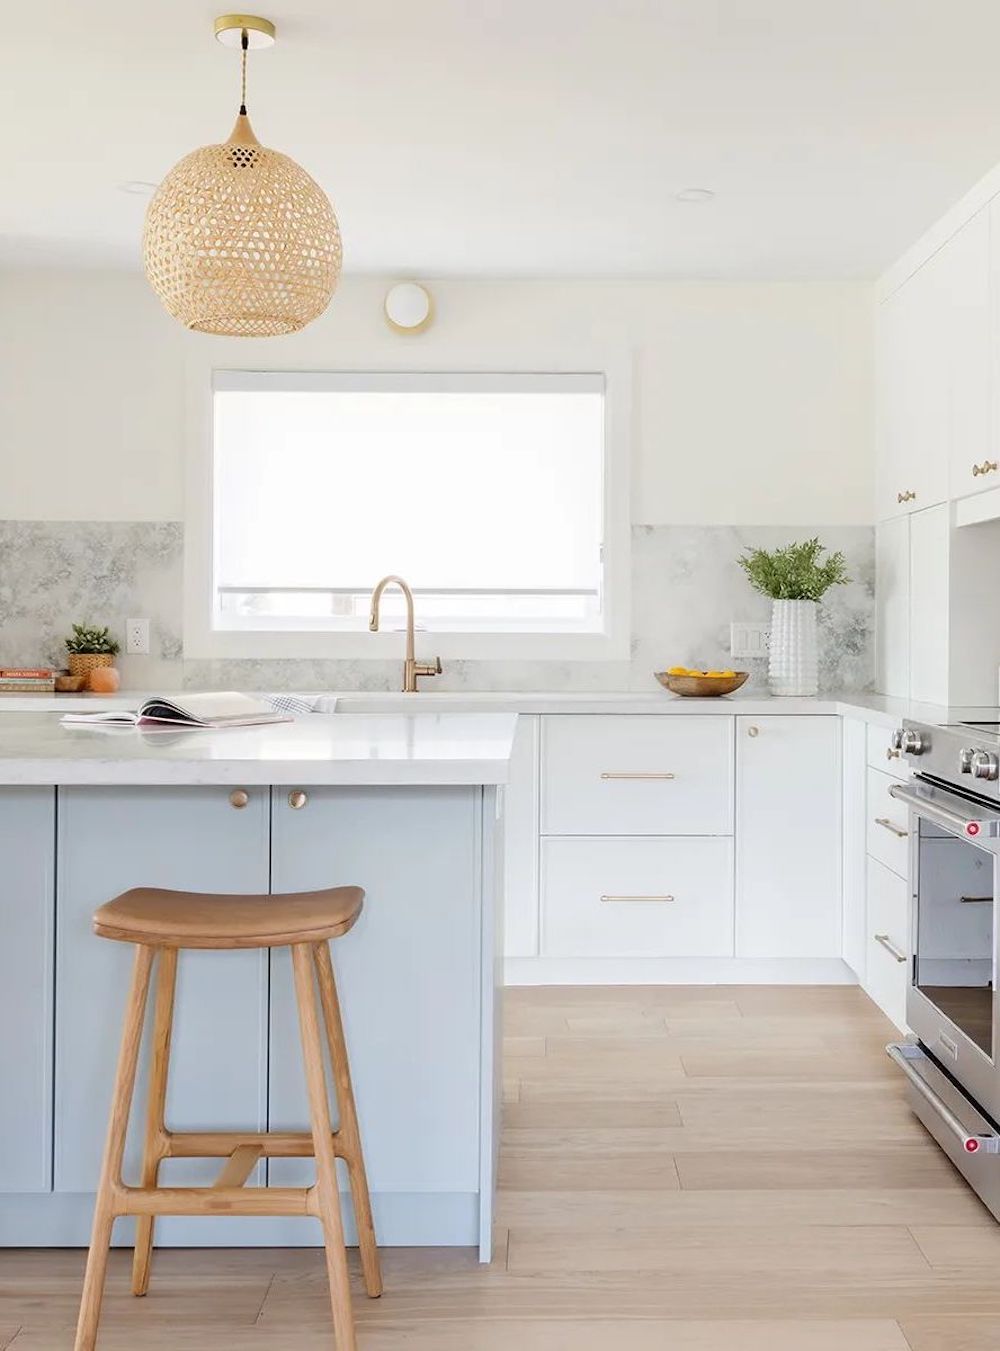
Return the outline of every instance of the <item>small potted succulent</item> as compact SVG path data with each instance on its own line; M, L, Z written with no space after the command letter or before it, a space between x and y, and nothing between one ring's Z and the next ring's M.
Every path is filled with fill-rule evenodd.
M769 653L769 687L773 695L803 696L816 695L818 688L817 605L828 589L849 582L843 553L837 551L821 561L820 556L826 551L815 538L771 551L759 548L750 550L738 560L752 587L773 601Z
M71 634L65 641L68 658L68 668L71 675L85 678L89 687L104 692L113 692L118 686L117 671L95 679L94 672L113 667L115 658L121 648L118 641L111 636L107 627L101 628L74 623Z

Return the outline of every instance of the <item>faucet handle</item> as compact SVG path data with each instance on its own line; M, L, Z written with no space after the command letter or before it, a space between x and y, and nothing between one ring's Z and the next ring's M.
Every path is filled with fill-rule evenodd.
M430 677L442 674L442 665L440 657L435 657L433 662L419 662L415 664L414 671L415 675L419 677Z

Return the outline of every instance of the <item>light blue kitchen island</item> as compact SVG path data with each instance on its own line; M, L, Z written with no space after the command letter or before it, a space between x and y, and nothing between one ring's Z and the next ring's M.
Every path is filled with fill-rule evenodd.
M89 919L100 902L138 884L213 892L286 892L355 882L367 890L366 908L354 931L333 944L380 1244L388 1245L475 1245L489 1258L497 1140L502 808L516 721L510 714L308 715L291 723L230 731L108 732L62 727L54 713L10 713L0 722L0 1245L21 1247L87 1244L132 949L93 937ZM179 1129L305 1129L307 1116L288 952L187 952L181 957L167 1122ZM172 1218L158 1226L158 1242L178 1245L319 1245L319 1225L310 1219ZM162 1170L167 1185L204 1185L218 1169L215 1161L169 1160ZM257 1169L256 1185L297 1185L308 1175L309 1161L273 1160ZM126 1175L135 1175L144 1091L139 1079ZM115 1241L129 1242L129 1223L119 1220Z

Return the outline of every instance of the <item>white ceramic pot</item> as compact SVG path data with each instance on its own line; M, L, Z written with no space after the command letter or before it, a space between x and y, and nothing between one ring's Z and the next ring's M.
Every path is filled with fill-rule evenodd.
M781 696L811 696L817 694L818 686L817 603L809 600L773 600L769 653L769 686L771 694Z

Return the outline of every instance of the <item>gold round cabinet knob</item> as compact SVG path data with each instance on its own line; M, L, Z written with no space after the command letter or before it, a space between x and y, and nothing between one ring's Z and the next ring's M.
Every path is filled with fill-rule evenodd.
M747 730L747 735L750 737L755 738L759 736L759 728L755 725L750 725Z
M308 795L303 790L293 790L288 795L288 802L290 807L295 810L301 809L307 805L308 799Z
M232 807L238 809L244 809L248 804L250 799L247 791L242 789L232 790L229 796L229 800Z

